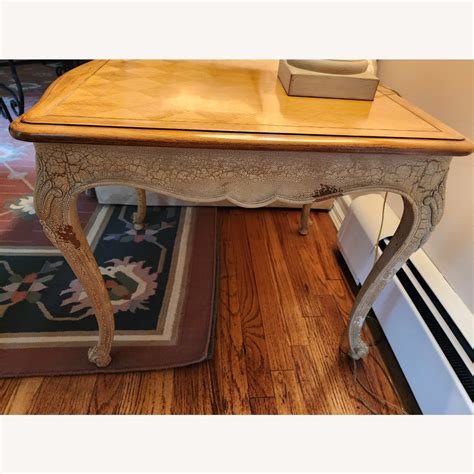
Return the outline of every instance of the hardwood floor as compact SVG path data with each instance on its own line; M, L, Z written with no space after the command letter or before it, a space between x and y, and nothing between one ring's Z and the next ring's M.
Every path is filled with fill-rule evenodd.
M354 385L352 363L338 349L341 340L345 342L345 326L354 297L346 273L337 253L336 232L327 213L314 211L311 216L312 225L308 235L304 238L297 233L299 212L294 210L255 210L221 209L218 214L221 234L219 303L214 359L193 366L157 372L77 376L43 377L0 380L0 412L14 414L307 414L366 414L372 412L387 414L400 412L399 406L410 413L418 413L418 408L384 338L374 330L365 332L367 340L381 339L367 359L357 364L357 378L365 386ZM377 398L386 400L390 405L378 402ZM376 399L368 391L376 393Z

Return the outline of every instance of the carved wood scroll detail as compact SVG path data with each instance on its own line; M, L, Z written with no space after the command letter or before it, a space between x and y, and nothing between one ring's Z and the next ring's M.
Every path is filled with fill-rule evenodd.
M357 358L366 354L367 349L360 337L360 331L368 311L385 284L417 248L424 243L443 214L445 186L450 157L411 156L392 154L369 154L255 151L144 147L130 147L39 143L35 145L37 154L37 179L35 195L36 210L47 235L63 253L91 299L99 325L99 343L89 354L90 360L101 366L109 364L114 329L112 308L102 278L78 221L76 211L76 198L81 191L97 185L118 184L141 188L190 201L210 203L226 199L242 207L261 207L277 200L302 205L356 191L389 191L401 194L405 204L404 216L397 232L360 291L352 312L349 332L352 357Z

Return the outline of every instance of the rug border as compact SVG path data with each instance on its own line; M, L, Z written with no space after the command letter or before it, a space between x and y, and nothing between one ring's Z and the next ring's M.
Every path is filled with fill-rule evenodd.
M189 286L186 293L183 315L179 323L180 328L177 345L116 346L112 348L112 363L106 368L96 368L87 360L87 349L81 346L65 347L0 349L0 378L38 376L71 375L157 370L188 365L207 360L212 352L211 337L214 331L217 305L216 304L216 284L218 272L217 259L218 254L217 223L217 209L213 207L195 207L195 229L188 271L189 275ZM199 232L199 229L210 229L210 233ZM210 295L204 299L202 295ZM11 352L16 351L13 358ZM211 254L214 258L208 259Z

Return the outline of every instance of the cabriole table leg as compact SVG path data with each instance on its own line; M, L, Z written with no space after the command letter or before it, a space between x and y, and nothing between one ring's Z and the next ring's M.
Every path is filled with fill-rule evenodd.
M87 241L77 215L77 198L80 191L69 178L62 168L63 163L59 160L55 161L53 156L46 164L37 154L37 178L35 192L35 208L46 235L61 252L82 285L90 299L99 328L99 340L96 346L89 349L88 356L90 361L100 367L106 367L111 361L110 353L114 335L114 318L112 305L101 273Z
M369 350L367 344L361 339L361 331L367 315L375 301L387 284L415 251L425 243L434 228L440 220L444 209L445 177L436 189L412 201L403 196L404 210L400 224L390 242L367 277L358 294L351 312L348 331L350 348L349 355L356 360L366 356Z
M135 230L142 230L144 226L144 222L146 217L146 194L145 190L139 188L135 188L137 197L137 210L132 217Z
M300 217L300 224L299 233L302 235L307 235L310 223L310 215L312 204L313 203L308 203L310 204L305 204L303 205Z

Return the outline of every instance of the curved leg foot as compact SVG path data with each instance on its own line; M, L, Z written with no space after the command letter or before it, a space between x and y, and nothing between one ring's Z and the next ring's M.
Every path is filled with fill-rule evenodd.
M111 361L110 351L103 347L96 345L88 350L88 358L90 362L95 364L97 367L101 368L105 367L109 365Z
M404 198L404 210L402 218L396 233L368 276L358 294L351 313L348 331L350 349L349 354L355 360L365 357L369 351L367 344L361 339L361 331L367 315L376 299L385 286L408 259L427 239L442 215L444 194L444 186L440 184L440 189L420 202L411 202Z
M137 201L137 211L133 215L133 222L135 230L142 230L144 227L144 223L146 216L146 194L145 190L136 187Z
M299 231L300 235L307 235L309 226L310 224L310 213L312 204L308 204L304 204L302 209L300 217L300 226Z
M354 345L350 344L350 346L349 355L352 359L357 360L364 358L368 355L369 351L369 347L360 337L354 341Z
M76 203L77 199L77 186L72 177L58 169L58 161L37 154L37 177L35 193L35 208L46 235L56 247L60 250L73 271L81 283L90 300L99 328L99 339L97 345L89 351L89 360L100 367L104 367L110 363L110 352L114 335L114 318L112 305L101 273L90 248L78 219Z

